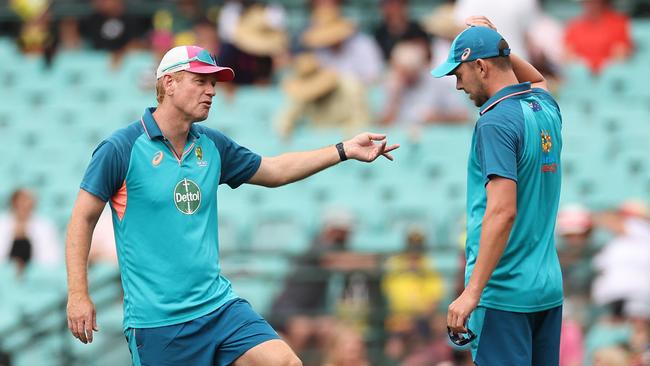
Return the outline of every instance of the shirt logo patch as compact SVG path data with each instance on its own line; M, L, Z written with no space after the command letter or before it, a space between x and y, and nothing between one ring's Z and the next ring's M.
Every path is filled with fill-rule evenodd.
M201 191L197 184L191 180L185 178L176 184L174 191L174 202L178 210L184 214L190 215L195 213L201 205Z
M557 171L557 165L554 158L548 154L551 152L553 145L551 136L548 131L542 130L540 134L541 138L541 145L543 153L542 164L542 172L547 173L547 172L554 173Z
M534 112L538 112L542 110L542 106L536 101L531 101L533 102L529 102L528 105L533 111Z
M543 130L541 133L541 138L542 148L543 152L547 154L551 151L552 147L552 139L549 133L548 132Z
M208 164L208 162L203 160L203 153L202 148L201 146L197 146L195 149L195 154L197 158L197 165L201 167L206 167Z
M152 161L152 166L156 167L159 166L164 156L162 151L159 151L153 156Z

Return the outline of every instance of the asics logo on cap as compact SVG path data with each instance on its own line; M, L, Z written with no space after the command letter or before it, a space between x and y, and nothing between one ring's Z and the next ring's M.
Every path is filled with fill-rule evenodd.
M466 48L461 55L461 61L465 61L469 57L471 53L471 49L470 48Z

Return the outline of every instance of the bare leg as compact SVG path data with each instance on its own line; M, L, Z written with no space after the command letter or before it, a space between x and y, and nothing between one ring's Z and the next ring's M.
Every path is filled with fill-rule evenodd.
M278 339L277 339L264 342L252 348L245 353L234 362L233 366L302 366L302 362L285 342Z

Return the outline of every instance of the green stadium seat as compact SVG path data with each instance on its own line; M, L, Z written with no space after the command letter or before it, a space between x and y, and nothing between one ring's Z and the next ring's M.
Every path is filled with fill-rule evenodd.
M650 21L646 20L633 20L631 30L633 38L637 46L637 52L641 52L641 55L646 56L650 55Z
M280 280L284 279L290 269L290 257L279 253L267 253L262 255L255 253L243 253L220 257L221 268L224 275L228 277L246 277L270 279L276 279Z
M360 229L353 231L348 248L349 250L364 253L375 253L385 255L397 253L403 250L405 246L406 235L404 230L394 229L387 228L383 230L378 230L374 228L362 227Z
M229 278L233 286L234 292L251 303L252 306L256 311L264 316L269 313L272 303L279 292L281 283L277 281L273 281L266 278L247 277L243 276L241 277L237 276Z
M2 36L4 37L0 37L0 58L5 59L7 58L5 57L12 57L19 52L18 51L18 50L14 39L10 37L6 37Z
M597 79L591 72L587 66L581 63L574 63L565 66L564 71L566 80L560 91L559 96L560 105L562 106L565 101L573 102L579 100L583 100L587 98L591 98L588 91L595 90Z
M310 239L308 227L305 221L305 217L301 217L295 210L269 207L257 208L252 214L250 242L251 250L255 253L284 253L294 255L300 254L306 250ZM296 202L295 205L300 205L300 202Z
M456 250L433 250L429 252L428 256L433 263L436 270L440 272L444 277L454 279L457 275L459 270L464 270L464 268L461 268L461 259L462 253L460 247Z

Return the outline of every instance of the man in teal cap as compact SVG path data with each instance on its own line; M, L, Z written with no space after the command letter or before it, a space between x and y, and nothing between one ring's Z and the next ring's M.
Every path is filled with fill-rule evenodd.
M481 110L474 130L468 164L466 268L464 292L449 306L447 320L450 338L458 345L470 343L475 364L483 366L557 365L559 361L559 345L563 296L561 271L554 241L554 231L560 193L561 172L560 155L562 145L560 108L548 91L544 77L527 62L511 54L507 43L487 18L475 15L465 21L470 27L458 35L452 44L448 59L431 72L436 78L455 74L457 81L456 88L465 92Z

